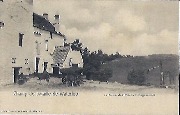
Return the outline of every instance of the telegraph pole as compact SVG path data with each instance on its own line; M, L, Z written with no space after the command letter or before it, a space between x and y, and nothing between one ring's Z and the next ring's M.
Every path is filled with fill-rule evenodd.
M160 85L163 85L164 83L163 73L162 68L162 60L160 60Z

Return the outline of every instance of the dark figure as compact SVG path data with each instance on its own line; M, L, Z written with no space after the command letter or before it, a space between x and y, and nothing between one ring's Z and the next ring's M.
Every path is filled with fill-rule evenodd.
M37 76L39 78L37 79L41 81L42 80L47 80L45 81L49 82L50 76L49 74L45 69L42 74Z
M23 73L22 72L19 76L18 74L18 84L21 85L25 83L26 82L26 78L25 78Z
M76 76L75 79L75 84L76 86L80 86L81 82L82 84L82 80L81 76Z
M74 85L75 81L75 76L71 74L66 76L68 77L67 78L68 86L74 86L75 84Z
M66 75L62 78L63 85L64 84L65 84L69 87L70 86L79 86L79 81L77 80L77 76L76 76L72 74L68 74Z
M62 83L65 84L66 84L67 80L67 77L66 76L62 78Z

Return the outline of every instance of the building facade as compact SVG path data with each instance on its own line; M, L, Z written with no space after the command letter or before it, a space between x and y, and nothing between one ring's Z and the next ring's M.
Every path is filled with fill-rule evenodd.
M33 0L6 0L4 1L0 1L0 40L1 38L0 47L0 54L1 52L0 61L1 59L0 67L0 71L1 75L0 80L0 84L17 83L17 76L21 73L27 75L35 73L41 73L45 70L51 73L59 74L61 68L68 67L66 68L76 65L79 67L83 67L83 63L82 58L80 52L72 51L70 44L65 43L66 38L63 34L59 32L59 26L60 16L57 14L54 15L54 20L49 21L47 12L42 15L37 14L33 12Z
M0 67L0 71L1 75L0 79L0 83L9 83L16 82L16 76L20 73L18 72L22 72L25 74L31 74L34 70L34 52L31 47L35 47L34 44L35 46L33 39L33 27L32 29L33 24L32 13L33 5L31 0L3 0L5 1L0 1L0 22L1 22L3 26L1 26L0 31L0 40L1 38L0 47L0 61L1 59Z
M35 53L35 69L37 73L41 73L45 70L51 73L53 72L53 68L52 68L54 64L53 61L52 55L55 49L55 47L59 46L64 47L65 36L63 35L59 32L58 31L48 19L48 14L43 14L43 16L39 15L35 13L33 13L33 23L35 43L36 44ZM57 20L57 17L55 17L55 20ZM58 16L57 14L56 16Z

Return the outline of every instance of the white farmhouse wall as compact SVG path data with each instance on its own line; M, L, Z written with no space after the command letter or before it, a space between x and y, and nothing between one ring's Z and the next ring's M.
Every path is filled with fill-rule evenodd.
M66 58L64 63L63 64L63 68L67 68L71 67L71 64L69 64L71 58L72 65L73 64L78 64L78 67L83 67L83 61L80 51L76 51L72 50L74 51L70 50Z
M39 57L40 58L39 65L39 71L37 72L42 73L44 69L44 62L48 62L47 66L47 70L50 74L51 73L53 72L53 68L52 68L51 64L53 64L53 59L51 55L54 52L55 46L64 46L64 39L63 37L53 33L52 36L52 37L51 39L50 33L49 31L45 31L45 30L38 29L35 27L34 26L34 31L37 31L42 35L38 36L40 35L35 35L35 41L37 41L39 45L39 51L40 49L39 53L40 52L38 55L36 51L36 57ZM48 40L48 50L46 50L46 40Z
M33 32L32 23L33 25L32 18L32 7L34 7L30 3L31 0L5 0L2 2L0 2L0 10L1 14L0 15L0 19L5 23L4 27L0 29L0 36L1 42L0 47L1 45L0 52L1 56L0 57L1 62L0 65L0 73L1 75L0 80L0 84L8 83L12 83L13 81L13 67L22 67L22 68L21 72L26 73L26 74L31 73L34 71L34 60L32 47L34 47L33 40ZM23 33L24 34L23 38L22 47L19 46L19 33ZM16 62L12 64L12 58L16 58ZM25 64L25 59L28 59L28 64ZM31 68L30 69L29 73L27 70L27 68Z

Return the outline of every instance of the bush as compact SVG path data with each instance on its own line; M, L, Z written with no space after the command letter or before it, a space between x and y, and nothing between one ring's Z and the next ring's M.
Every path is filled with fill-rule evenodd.
M69 68L63 68L60 70L62 74L66 75L70 74L68 75L80 75L83 71L83 69L81 68L76 67L78 68L75 67L71 67Z
M112 70L110 69L102 69L99 71L98 80L103 82L104 80L104 82L109 80L110 77L112 77Z
M88 80L92 80L104 82L109 80L110 77L112 77L112 70L110 69L99 69L101 70L97 70L89 72L88 76L87 74L86 77Z
M145 80L145 76L143 71L139 70L135 71L136 70L131 70L133 71L130 71L127 78L130 84L142 85L143 84Z

